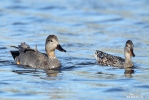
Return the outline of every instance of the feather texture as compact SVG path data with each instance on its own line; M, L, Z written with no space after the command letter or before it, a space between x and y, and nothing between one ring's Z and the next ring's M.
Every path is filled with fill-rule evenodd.
M110 66L119 67L123 67L125 60L126 59L116 56L114 56L110 54L97 50L96 49L95 57L98 63L105 66Z

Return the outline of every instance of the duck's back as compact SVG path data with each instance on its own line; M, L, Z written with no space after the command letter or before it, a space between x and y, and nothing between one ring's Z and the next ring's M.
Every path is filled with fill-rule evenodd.
M48 58L46 56L39 52L29 51L26 52L21 52L17 59L18 59L18 63L19 61L21 65L27 65L32 67L33 68L38 68L39 66L38 67L36 63L39 62L46 60Z
M110 54L104 53L106 52L99 51L97 50L95 54L95 57L98 63L105 66L109 66L120 67L124 67L124 61L126 61L122 58L117 56L114 56Z

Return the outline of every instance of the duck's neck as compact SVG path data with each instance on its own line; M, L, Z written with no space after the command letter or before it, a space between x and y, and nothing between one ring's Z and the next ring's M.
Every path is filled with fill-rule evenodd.
M124 52L125 58L124 67L126 68L133 67L133 64L131 60L131 56L129 52L129 47L128 49L125 45Z
M46 51L49 58L56 57L55 55L55 51Z
M129 54L125 54L125 61L126 63L129 62L133 62L131 60L131 56Z
M124 68L133 67L133 65L130 54L126 53L125 56L125 60L124 67L126 67Z

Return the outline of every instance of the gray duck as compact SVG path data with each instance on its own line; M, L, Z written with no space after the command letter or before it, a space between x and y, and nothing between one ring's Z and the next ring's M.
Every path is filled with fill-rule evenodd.
M59 50L63 52L65 52L67 51L63 49L59 43L58 38L54 35L49 35L46 40L45 44L45 48L46 54L44 53L42 53L37 50L37 45L35 49L30 48L30 46L24 42L25 43L22 43L16 47L17 46L10 46L16 48L19 50L15 51L10 51L11 54L15 61L18 65L27 65L33 68L51 69L60 68L61 64L60 62L55 55L55 49Z

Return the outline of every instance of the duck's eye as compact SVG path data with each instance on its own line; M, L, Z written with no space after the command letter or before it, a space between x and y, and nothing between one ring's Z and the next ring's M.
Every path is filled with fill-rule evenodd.
M54 42L52 40L48 40L50 42Z

